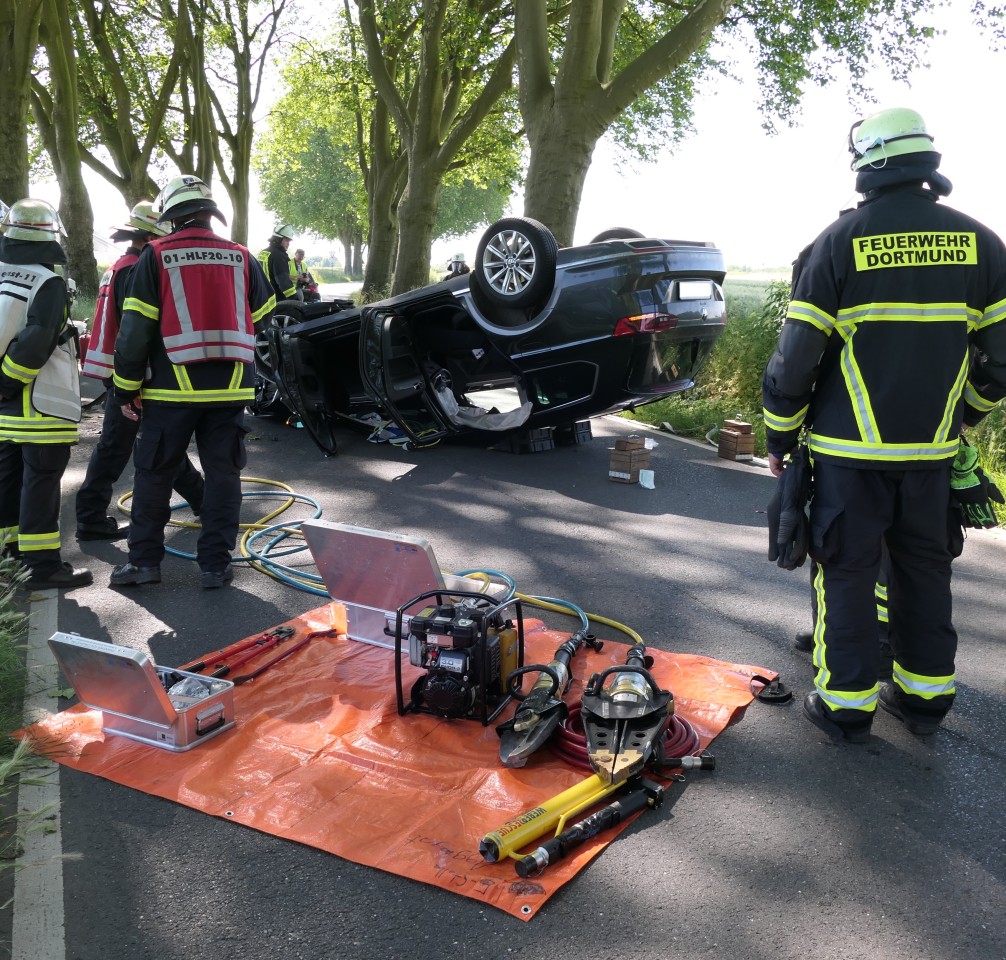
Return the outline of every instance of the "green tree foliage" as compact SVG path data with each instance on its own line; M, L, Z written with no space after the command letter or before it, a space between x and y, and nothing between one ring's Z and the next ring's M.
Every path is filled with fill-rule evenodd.
M347 266L351 263L350 246L361 236L377 241L386 224L375 213L372 190L380 171L386 168L398 183L392 197L396 206L403 193L406 155L385 105L376 95L366 70L351 59L353 34L347 21L341 34L329 43L329 50L321 57L313 47L302 46L292 54L290 66L283 72L288 92L275 108L255 162L267 206L280 218L322 236L338 238L347 249ZM512 129L519 122L513 102L502 97L495 110L463 141L441 175L429 238L420 253L428 273L430 240L440 236L461 236L501 215L520 177L520 151ZM394 263L388 260L386 273L369 270L364 287L386 290ZM382 137L386 152L382 160Z
M434 232L436 238L446 240L466 236L502 217L513 193L512 181L491 180L484 183L479 183L467 178L467 170L463 169L446 174L444 187L440 200Z
M44 47L48 84L43 86L37 77L33 78L32 109L38 131L47 151L60 188L60 212L63 222L74 225L62 240L67 256L67 274L75 279L81 292L90 295L97 292L97 270L91 239L93 231L93 211L82 174L82 162L78 139L80 124L76 47L71 23L69 0L44 0L42 20L38 35Z
M345 62L334 63L332 57L319 58L313 49L303 45L291 52L290 65L284 72L287 93L274 107L268 119L265 136L260 140L254 164L262 190L263 204L276 215L277 220L292 223L301 231L309 231L321 237L340 240L346 250L346 272L351 272L354 245L365 237L368 214L368 202L364 176L359 163L357 115L344 78Z
M894 77L904 77L921 62L925 42L935 34L925 16L941 5L941 0L808 0L796 4L788 0L684 0L678 3L653 3L648 0L513 0L516 19L520 104L530 147L524 211L549 226L562 244L571 240L585 178L596 143L609 129L643 156L662 144L671 145L689 129L691 102L699 86L730 65L717 61L716 39L736 39L745 44L755 61L766 128L795 118L804 89L846 74L853 96L863 96L866 70L885 63Z
M153 199L166 176L167 160L161 145L181 136L181 129L171 111L183 60L183 46L175 44L175 17L166 17L161 5L135 0L118 0L98 5L87 3L74 5L72 12L80 93L81 125L78 134L83 162L122 194L125 208L131 208L137 201Z
M287 13L293 11L289 0L215 0L205 4L206 38L194 31L190 41L194 48L204 42L209 53L204 53L207 70L202 83L192 86L197 95L193 99L194 116L211 131L214 165L231 202L233 213L231 236L242 244L248 240L249 184L254 136L253 118L263 91L268 66L284 37L281 26ZM213 117L199 115L201 97L206 98Z
M464 147L483 123L506 123L511 114L499 104L511 87L515 48L512 38L512 19L508 5L481 4L478 0L388 0L379 7L371 0L358 2L359 29L375 91L393 121L408 163L406 187L398 207L399 241L392 292L398 293L426 283L429 273L429 258L439 201L446 173L460 161Z

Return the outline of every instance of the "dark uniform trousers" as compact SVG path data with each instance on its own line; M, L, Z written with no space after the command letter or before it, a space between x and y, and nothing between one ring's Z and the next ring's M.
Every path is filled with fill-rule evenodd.
M878 688L876 670L878 658L876 585L882 557L881 541L886 541L890 559L888 586L889 641L894 652L894 675L905 714L941 718L952 706L957 636L952 624L951 563L963 548L963 534L950 503L949 464L917 470L876 470L849 468L820 458L814 464L814 495L810 505L811 535L810 554L819 567L814 584L823 642L815 644L816 685L838 722L854 722L875 711ZM898 682L900 675L913 690Z
M200 518L202 528L197 541L197 561L202 572L222 571L230 561L239 528L242 495L240 473L245 464L243 406L201 408L186 406L148 403L144 405L134 453L134 485L128 541L130 563L142 567L159 565L164 555L164 528L170 517L170 497L172 484L194 434L205 479L205 486Z
M76 517L78 525L100 523L104 520L111 501L114 483L120 478L133 452L140 423L124 416L111 388L106 384L107 389L101 435L90 459L85 478L76 498ZM173 488L196 512L200 512L203 496L203 478L185 455L173 480Z
M5 551L11 555L18 555L34 576L44 577L59 570L61 562L58 533L61 502L61 480L70 459L70 443L39 444L4 441L0 443L0 529L18 528L23 547L19 550L16 542L9 543ZM55 549L32 549L30 538L34 535L57 539Z

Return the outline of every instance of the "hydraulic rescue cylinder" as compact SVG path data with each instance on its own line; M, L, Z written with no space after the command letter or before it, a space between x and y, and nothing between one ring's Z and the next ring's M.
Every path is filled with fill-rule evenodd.
M607 783L597 775L593 775L532 809L506 822L496 830L483 837L479 845L479 852L487 862L494 863L506 856L517 859L521 856L517 851L557 828L556 833L562 829L569 818L587 809L622 787L623 783Z

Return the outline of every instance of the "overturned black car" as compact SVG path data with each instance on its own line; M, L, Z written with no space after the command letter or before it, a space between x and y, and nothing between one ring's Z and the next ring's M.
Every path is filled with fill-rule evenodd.
M594 416L639 406L690 388L700 367L725 327L723 254L712 244L649 238L624 228L607 231L586 245L560 249L549 230L534 220L514 217L498 221L482 236L471 272L359 308L348 301L282 302L257 339L257 396L251 410L257 414L288 410L298 417L324 452L335 453L338 426L390 427L403 444L419 447L474 430L490 439L556 428L565 429Z

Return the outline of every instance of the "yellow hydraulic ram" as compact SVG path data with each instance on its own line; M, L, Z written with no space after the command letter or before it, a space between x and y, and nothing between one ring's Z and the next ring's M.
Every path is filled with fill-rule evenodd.
M625 786L624 782L614 783L606 782L595 774L534 808L506 822L495 831L484 836L479 843L479 852L487 862L494 863L506 856L517 860L521 859L520 850L554 829L556 835L563 830L568 819L592 806Z

